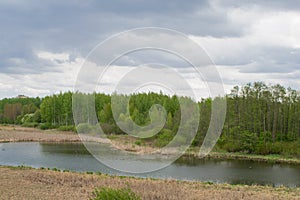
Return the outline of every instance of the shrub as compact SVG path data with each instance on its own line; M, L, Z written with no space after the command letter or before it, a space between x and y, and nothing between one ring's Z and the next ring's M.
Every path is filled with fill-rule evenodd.
M95 189L93 193L94 198L91 198L91 200L139 200L142 198L138 196L129 188L115 189L114 189L107 187L103 187L99 189Z
M136 140L135 143L136 145L140 146L141 145L141 141L140 140Z
M228 142L226 142L222 148L227 151L230 152L236 152L241 151L241 150L240 146L238 142L234 142L233 140L228 140Z
M76 128L78 133L89 133L93 130L93 126L87 123L80 123L82 124L78 124Z
M40 124L39 124L38 128L42 130L44 130L56 128L55 126L50 124L51 123L42 123Z
M26 122L21 125L24 127L38 127L39 124L36 122Z
M114 124L102 123L100 124L101 128L105 134L111 134L116 132L116 126Z
M71 125L68 125L64 126L60 126L58 129L58 130L63 131L75 131L75 126Z
M155 141L155 146L161 147L165 146L173 139L174 135L172 131L168 129L162 129L158 135L156 140Z

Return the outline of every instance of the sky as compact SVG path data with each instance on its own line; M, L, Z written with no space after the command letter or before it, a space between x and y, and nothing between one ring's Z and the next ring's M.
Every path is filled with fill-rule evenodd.
M300 2L289 0L284 1L278 0L252 1L226 0L228 1L216 0L199 1L193 0L184 2L179 0L167 1L156 0L152 1L132 0L117 1L91 0L68 0L64 1L54 0L0 0L0 98L13 97L21 94L29 96L44 96L63 91L74 90L74 85L81 68L90 52L100 43L111 36L130 29L145 27L158 27L175 30L186 35L204 49L215 65L223 81L225 91L229 92L233 86L245 84L249 82L262 81L268 84L280 84L300 90ZM125 58L113 66L105 78L105 84L99 86L99 90L106 93L114 92L114 85L127 73L133 68L132 59L140 60L139 64L151 61L152 56L158 62L172 66L185 77L185 78L196 90L198 98L209 95L205 89L205 84L201 83L189 70L167 56L162 55L158 56L150 52L150 56L143 52ZM115 49L111 48L105 53L112 54Z

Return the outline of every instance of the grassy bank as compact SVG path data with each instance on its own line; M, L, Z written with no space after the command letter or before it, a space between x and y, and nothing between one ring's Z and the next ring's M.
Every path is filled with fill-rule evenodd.
M296 165L300 164L300 158L282 156L277 154L265 155L248 154L235 152L235 153L230 152L226 152L218 150L214 150L208 154L204 159L225 160L245 160L258 162L262 162L275 163L277 164L281 163L292 164L296 164ZM197 157L199 153L200 148L189 148L191 149L187 150L184 156L189 157Z
M277 163L300 164L300 159L295 157L291 157L274 154L268 155L260 155L241 153L231 153L216 149L212 149L214 150L208 154L204 159L208 159L231 160L247 160L261 162ZM145 153L152 152L159 149L150 141L141 141L136 139L136 138L125 135L110 135L109 138L115 146L117 146L123 149L133 152L141 153ZM198 157L200 149L199 147L191 147L185 152L184 156L191 157Z
M112 176L101 174L80 173L70 172L64 172L55 170L39 169L34 169L26 167L6 167L2 166L0 169L0 190L1 192L0 199L88 199L92 197L92 193L95 188L103 187L118 188L131 188L133 192L145 199L204 199L271 199L299 199L300 193L300 188L289 188L283 187L275 188L267 186L253 186L239 185L217 184L169 180L147 179L140 178Z

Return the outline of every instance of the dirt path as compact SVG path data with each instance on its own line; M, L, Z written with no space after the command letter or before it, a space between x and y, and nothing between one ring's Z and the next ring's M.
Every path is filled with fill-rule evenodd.
M223 185L211 185L202 183L178 181L174 180L162 180L142 179L118 177L103 175L93 175L70 172L59 172L48 170L29 169L27 168L24 169L8 167L0 167L0 199L6 200L11 199L73 199L89 199L94 188L102 186L108 186L114 188L130 187L136 193L146 199L159 199L163 200L172 199L195 199L199 200L204 199L242 199L269 200L280 199L284 200L291 199L300 199L300 188L296 189L278 188L255 186L234 186L222 184Z

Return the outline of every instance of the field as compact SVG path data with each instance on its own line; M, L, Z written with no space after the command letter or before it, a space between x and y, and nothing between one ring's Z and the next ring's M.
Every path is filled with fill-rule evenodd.
M159 199L163 200L172 199L221 199L254 199L258 200L291 199L299 199L300 193L300 188L293 189L283 188L276 188L264 186L248 186L238 185L216 184L193 182L188 182L172 180L160 180L113 176L103 175L87 174L71 172L64 172L41 169L35 169L20 167L3 167L0 167L0 189L1 193L0 198L4 200L11 199L84 199L88 199L92 197L92 192L96 187L107 186L114 188L119 188L130 187L133 191L144 199Z

